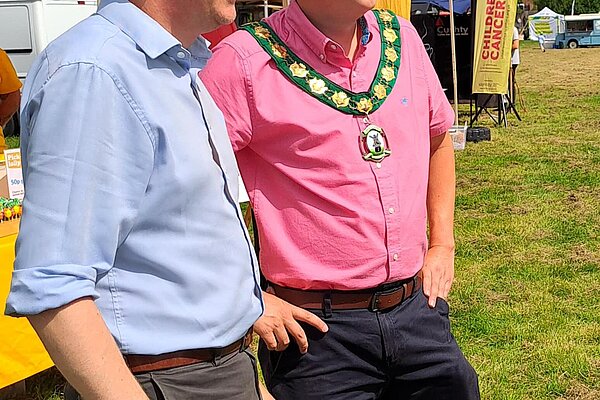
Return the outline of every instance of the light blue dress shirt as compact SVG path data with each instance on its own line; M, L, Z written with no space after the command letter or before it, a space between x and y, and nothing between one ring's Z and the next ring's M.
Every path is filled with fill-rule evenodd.
M132 354L159 354L178 350L227 346L243 336L263 311L258 279L258 266L237 201L239 174L222 115L196 76L211 54L203 40L198 40L187 50L154 20L126 0L104 1L99 11L57 39L39 57L29 72L23 95L21 144L26 194L11 289L6 308L8 315L36 314L87 296L93 297L122 352Z

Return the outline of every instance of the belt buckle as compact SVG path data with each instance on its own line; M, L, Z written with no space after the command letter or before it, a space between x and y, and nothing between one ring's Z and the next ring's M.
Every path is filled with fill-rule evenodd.
M379 310L379 298L380 292L375 292L372 297L369 306L369 311L374 312L378 312Z
M374 293L369 305L369 310L372 312L376 312L384 310L390 308L394 307L402 303L405 298L406 292L406 283L397 288L388 292L376 292ZM380 308L380 301L379 296L384 295L392 294L402 289L402 295L400 301L396 304L390 307Z

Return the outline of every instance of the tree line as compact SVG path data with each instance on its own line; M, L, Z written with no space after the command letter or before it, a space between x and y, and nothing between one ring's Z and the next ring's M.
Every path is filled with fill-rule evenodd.
M573 1L571 0L539 0L535 2L539 11L540 10L547 7L560 14L566 15L570 15ZM600 12L600 0L575 0L574 14L595 13Z

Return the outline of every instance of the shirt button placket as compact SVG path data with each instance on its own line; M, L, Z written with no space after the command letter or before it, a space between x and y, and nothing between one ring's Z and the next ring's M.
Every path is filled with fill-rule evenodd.
M393 180L393 176L388 173L383 167L383 162L377 162L371 164L373 172L375 176L380 195L382 210L383 210L385 227L387 232L393 232L395 229L395 220L394 215L396 212L396 206L395 185ZM391 268L392 261L399 261L399 253L392 253L397 245L397 235L386 235L385 244L388 256L388 268ZM367 126L369 123L368 118L361 119ZM393 273L393 271L388 272Z

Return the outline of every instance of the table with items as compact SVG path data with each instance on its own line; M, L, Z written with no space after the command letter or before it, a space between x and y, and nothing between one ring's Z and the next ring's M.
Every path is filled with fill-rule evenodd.
M15 243L19 227L19 220L21 212L21 201L16 199L10 200L0 196L0 305L2 313L0 315L0 388L6 387L38 373L52 366L52 362L40 340L26 318L15 318L4 316L3 313L10 286L15 254Z

